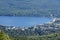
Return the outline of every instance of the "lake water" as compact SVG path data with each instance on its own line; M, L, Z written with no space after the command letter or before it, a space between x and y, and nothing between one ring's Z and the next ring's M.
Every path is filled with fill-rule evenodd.
M52 19L51 18L43 17L13 17L9 16L11 17L7 16L0 16L0 25L9 26L18 26L25 27L26 26L27 27L39 24L43 24L47 22L52 21Z

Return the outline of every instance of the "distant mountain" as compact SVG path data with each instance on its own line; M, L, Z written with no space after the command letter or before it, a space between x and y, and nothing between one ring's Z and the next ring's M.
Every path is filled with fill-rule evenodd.
M51 15L51 14L55 17L60 17L59 14L60 16L60 0L0 0L0 15L3 16L1 15L8 16L45 16L50 17Z

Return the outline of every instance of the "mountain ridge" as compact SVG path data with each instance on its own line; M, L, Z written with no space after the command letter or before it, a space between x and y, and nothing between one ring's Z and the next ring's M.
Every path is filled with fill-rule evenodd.
M60 4L59 6L60 2L59 0L0 0L0 15L5 16L45 16L50 17L51 13L54 17L60 17L59 14L60 16Z

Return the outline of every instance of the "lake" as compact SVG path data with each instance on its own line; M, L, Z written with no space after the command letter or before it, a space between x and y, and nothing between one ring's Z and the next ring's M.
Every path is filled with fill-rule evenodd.
M43 24L47 22L52 21L52 19L47 17L18 17L6 16L0 16L0 25L9 26L14 26L18 27L16 26L24 27L28 27L39 24Z

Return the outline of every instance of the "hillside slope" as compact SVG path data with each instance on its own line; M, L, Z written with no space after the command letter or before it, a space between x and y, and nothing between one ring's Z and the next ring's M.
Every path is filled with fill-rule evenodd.
M60 40L60 33L54 33L52 34L40 36L21 36L23 37L19 36L15 37L14 40Z
M4 33L0 30L0 40L10 40L9 36Z

